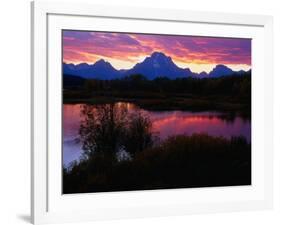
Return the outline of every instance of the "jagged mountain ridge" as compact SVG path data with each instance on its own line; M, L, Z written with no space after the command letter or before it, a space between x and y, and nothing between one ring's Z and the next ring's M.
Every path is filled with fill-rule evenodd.
M133 68L125 70L125 69L118 70L113 67L110 63L102 59L97 61L93 64L82 63L76 65L63 63L63 74L76 75L88 79L98 79L107 80L116 79L135 74L140 74L144 75L147 79L152 80L158 77L166 77L170 79L193 77L199 78L228 76L229 75L236 74L241 75L247 71L242 71L236 72L224 65L217 65L210 73L202 72L198 74L193 72L188 68L181 68L176 65L173 61L171 57L167 56L161 52L154 52L149 56L145 58L142 62L136 64Z

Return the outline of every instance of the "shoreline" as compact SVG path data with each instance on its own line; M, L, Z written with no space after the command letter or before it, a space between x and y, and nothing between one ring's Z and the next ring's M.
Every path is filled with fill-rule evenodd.
M130 103L134 104L143 109L151 111L169 111L173 110L186 111L196 112L209 111L218 111L226 113L232 113L241 115L247 118L251 118L251 107L247 104L240 103L227 101L215 101L211 99L201 98L196 99L175 97L161 98L129 98L117 97L99 96L88 98L63 98L63 104L90 104L94 105L115 103L119 102Z

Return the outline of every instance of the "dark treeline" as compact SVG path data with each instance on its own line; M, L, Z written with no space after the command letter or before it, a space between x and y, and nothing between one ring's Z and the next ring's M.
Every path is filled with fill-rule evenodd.
M64 82L64 88L69 90L77 88L86 91L97 94L110 91L119 92L133 92L140 91L164 93L187 93L199 95L235 95L246 99L250 98L251 92L251 75L249 71L243 75L226 76L218 78L205 78L201 79L191 78L180 78L172 80L166 77L159 77L153 80L148 80L144 75L134 75L120 79L110 80L100 80L90 79L82 81L82 80L74 76L65 75Z
M242 75L225 76L218 78L206 78L202 79L190 78L184 78L171 80L165 77L160 77L153 80L148 80L142 75L134 75L120 79L110 80L96 80L92 79L88 80L73 76L64 75L64 103L70 103L85 102L95 104L122 101L132 102L143 108L150 110L192 110L196 111L205 110L217 110L233 112L238 110L249 117L251 108L251 73L249 72Z

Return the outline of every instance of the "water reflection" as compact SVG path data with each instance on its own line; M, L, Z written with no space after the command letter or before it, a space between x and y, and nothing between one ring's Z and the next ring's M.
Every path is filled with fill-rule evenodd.
M213 136L222 136L228 138L232 136L244 136L249 143L251 140L251 125L250 120L234 114L228 114L217 112L201 112L179 111L151 111L141 110L145 113L148 114L152 123L152 127L153 131L158 133L159 136L162 140L172 135L183 134L190 135L194 133L206 133ZM68 165L71 161L79 159L82 153L81 144L78 139L79 135L79 129L82 118L81 112L82 104L64 104L63 111L63 164ZM120 102L115 104L118 107L124 107L129 111L133 111L137 109L136 105L129 103L122 103Z

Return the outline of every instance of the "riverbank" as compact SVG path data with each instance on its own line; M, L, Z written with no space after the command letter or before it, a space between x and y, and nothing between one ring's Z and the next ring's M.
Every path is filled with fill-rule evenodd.
M153 111L170 110L179 110L202 111L215 110L219 111L236 112L246 115L250 118L251 110L251 75L248 73L242 76L229 76L217 78L204 79L186 78L171 80L164 77L160 77L153 80L148 80L142 75L134 75L120 79L110 80L83 79L84 83L70 82L70 78L67 74L64 77L63 103L76 103L103 104L121 102L128 102L133 103L144 109Z
M208 110L220 111L229 112L238 112L246 116L246 117L250 117L251 112L251 108L250 104L244 101L240 101L230 96L205 96L182 94L165 95L161 95L157 93L145 93L144 95L140 93L131 93L125 92L121 94L115 93L104 93L100 95L92 95L84 93L76 92L76 93L72 91L71 93L65 91L63 100L64 104L76 104L80 103L91 104L107 104L111 103L124 102L133 103L142 108L146 110L156 111L173 110L205 111Z
M141 190L200 187L246 185L251 185L251 144L248 144L244 138L240 137L234 137L230 140L220 137L214 137L203 134L197 134L191 136L179 135L171 137L166 140L158 146L146 149L139 153L131 160L118 162L106 157L102 158L97 155L87 160L82 161L78 164L74 164L70 170L64 169L63 180L63 194L74 193Z

